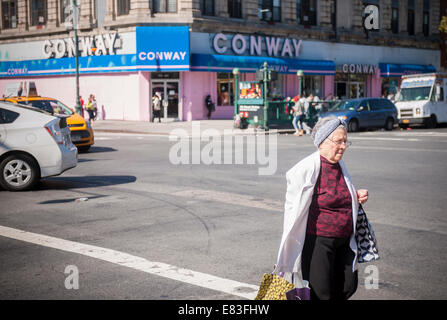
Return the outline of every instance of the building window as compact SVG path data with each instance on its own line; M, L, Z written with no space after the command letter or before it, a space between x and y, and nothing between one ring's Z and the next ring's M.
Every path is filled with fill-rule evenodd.
M428 37L429 33L429 19L430 5L430 1L428 0L424 0L423 5L423 32L424 36Z
M17 28L17 0L3 0L2 3L2 28L5 29L12 29Z
M231 73L217 73L217 95L218 99L217 104L219 106L230 106L234 105L234 75Z
M336 0L330 0L330 17L331 25L334 31L335 29L336 31L336 23L337 25L336 17L336 13L337 9L336 4Z
M124 15L128 15L130 10L130 0L117 0L117 15L119 16Z
M408 0L408 11L407 30L409 35L414 35L415 33L415 21L414 0Z
M317 13L316 15L317 1L315 0L296 0L297 12L297 20L299 24L306 25L316 25L317 23L316 19Z
M397 0L392 0L392 4L391 21L391 32L397 34L399 31L399 1Z
M215 15L214 8L214 0L200 0L200 7L202 15L210 16L214 16Z
M280 0L258 0L258 16L260 20L268 21L273 22L280 22L281 20L281 4Z
M153 0L153 9L152 9L154 13L173 13L177 12L177 0Z
M66 21L66 17L68 16L68 12L65 12L67 7L71 4L71 0L60 0L60 22L63 23Z
M44 25L46 23L47 11L47 1L45 0L31 0L30 4L31 6L31 25L34 26Z
M228 12L230 17L233 18L242 18L242 11L241 0L228 0Z

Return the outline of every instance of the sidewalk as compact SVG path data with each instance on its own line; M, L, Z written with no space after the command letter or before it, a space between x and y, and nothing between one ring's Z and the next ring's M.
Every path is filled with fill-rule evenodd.
M186 134L189 136L205 134L206 135L250 135L264 133L264 130L255 130L254 128L250 128L243 130L233 128L233 120L201 120L186 122L188 121L176 121L168 120L168 122L155 122L139 121L117 120L97 120L92 123L93 132L131 133L141 134L172 135L170 134L181 135ZM270 129L266 134L273 134L292 133L296 130L292 129ZM175 129L180 129L184 131L180 131L174 132Z

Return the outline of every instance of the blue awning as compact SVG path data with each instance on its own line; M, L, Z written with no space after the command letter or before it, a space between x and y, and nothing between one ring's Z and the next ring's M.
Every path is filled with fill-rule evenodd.
M380 63L379 66L382 77L401 77L402 75L413 74L432 73L436 72L436 68L431 65L424 65L404 64L400 64Z
M320 60L306 60L287 58L259 57L249 56L218 55L201 54L191 54L191 62L190 67L191 71L225 72L230 72L235 68L239 69L241 73L253 73L261 68L266 61L271 68L279 73L286 74L295 74L299 70L303 70L305 75L335 75L336 69L335 63L332 61Z

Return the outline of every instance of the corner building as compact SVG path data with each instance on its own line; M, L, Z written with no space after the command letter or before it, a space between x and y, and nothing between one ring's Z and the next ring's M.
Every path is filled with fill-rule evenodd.
M210 94L217 107L211 119L232 119L234 110L234 78L232 70L238 67L242 81L255 80L255 72L266 62L279 73L271 94L275 97L295 96L298 92L297 70L304 70L304 92L324 98L331 94L340 98L375 97L395 92L402 74L439 71L441 60L439 25L441 14L440 0L243 0L79 0L79 51L80 93L84 100L93 93L96 97L101 118L150 121L152 114L152 97L156 92L166 103L168 117L186 121L206 119L205 96ZM71 106L75 105L75 54L74 31L67 26L71 13L68 0L1 0L0 49L0 91L2 95L8 83L20 81L35 81L40 95L56 98ZM379 30L368 31L364 26L364 8L371 4L378 8Z

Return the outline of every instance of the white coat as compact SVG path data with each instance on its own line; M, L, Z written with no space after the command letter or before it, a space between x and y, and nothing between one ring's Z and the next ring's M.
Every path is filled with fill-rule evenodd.
M302 279L301 264L302 252L306 234L308 216L314 190L319 175L321 164L319 150L299 162L286 173L287 185L285 204L283 232L276 265L275 272L293 273L295 277ZM357 245L355 235L358 207L358 203L357 194L343 161L341 159L339 162L347 186L351 195L352 201L353 234L350 239L350 247L355 255L352 266L353 273L357 268Z

